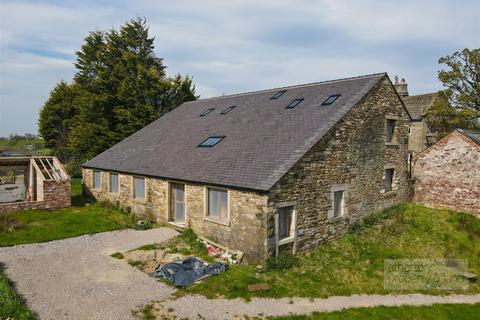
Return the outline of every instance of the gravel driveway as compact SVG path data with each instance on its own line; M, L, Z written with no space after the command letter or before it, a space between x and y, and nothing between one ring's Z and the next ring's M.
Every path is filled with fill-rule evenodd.
M158 228L145 231L127 230L108 232L43 243L0 248L0 262L5 264L5 274L15 282L17 290L25 297L30 308L36 312L41 319L73 319L77 320L110 319L132 319L131 310L147 303L152 300L160 300L170 295L173 289L149 277L144 273L133 268L124 261L109 257L112 253L134 249L146 244L166 241L177 234L174 230L167 228Z

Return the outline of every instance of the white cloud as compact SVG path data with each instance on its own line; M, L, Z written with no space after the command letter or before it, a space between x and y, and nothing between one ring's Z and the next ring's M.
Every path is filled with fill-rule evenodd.
M480 3L476 1L381 1L287 0L175 1L96 2L92 1L40 2L0 0L0 136L15 132L35 131L38 111L56 82L62 79L69 81L74 73L73 65L74 53L81 45L88 32L96 29L107 30L137 16L145 16L150 26L150 35L155 36L156 53L165 59L168 74L179 73L192 75L198 92L204 97L229 93L385 71L406 77L413 93L440 89L436 76L436 58L467 46L478 46L480 30ZM18 115L19 111L30 116L24 120Z

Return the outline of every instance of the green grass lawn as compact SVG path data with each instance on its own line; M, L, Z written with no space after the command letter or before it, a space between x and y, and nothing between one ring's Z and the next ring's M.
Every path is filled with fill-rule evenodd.
M0 215L0 246L7 246L19 244L42 242L87 234L126 228L134 226L136 222L130 215L113 208L107 207L97 203L93 204L86 203L82 195L81 179L72 179L72 207L59 210L24 210ZM3 273L3 268L0 263L0 319L13 319L17 320L36 319L35 315L25 306L22 299L15 291L13 286Z
M342 311L327 313L317 313L307 316L300 316L272 317L267 319L272 320L354 320L358 319L381 320L389 319L390 320L418 319L427 320L463 320L478 319L480 316L480 304L469 305L463 304L447 305L449 304L437 304L430 306L419 306L383 307L347 309Z
M221 296L231 298L242 297L248 299L255 296L282 297L325 297L335 295L348 295L360 293L371 294L385 294L393 292L384 288L384 259L419 258L447 258L468 259L470 273L480 274L480 221L471 215L440 210L435 210L410 204L393 207L366 219L363 225L354 227L341 239L321 246L310 252L298 256L295 266L289 269L267 271L258 274L252 265L232 265L226 273L205 280L186 289L179 290L176 294L197 293L211 298ZM271 290L250 293L247 288L248 284L267 282ZM468 293L480 292L479 284L469 284ZM453 292L445 291L424 291L419 292L431 294L448 294ZM398 291L397 293L406 293L406 291ZM462 294L466 291L456 291Z
M97 203L85 203L82 194L81 179L72 179L72 206L66 209L54 210L24 210L0 215L0 246L6 246L19 244L43 242L77 236L84 234L95 233L125 228L134 226L134 221L130 215L113 208Z

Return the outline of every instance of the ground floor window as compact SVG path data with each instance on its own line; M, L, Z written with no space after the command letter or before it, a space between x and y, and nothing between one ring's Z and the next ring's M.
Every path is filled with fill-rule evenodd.
M384 186L385 192L389 192L392 191L393 187L392 188L393 184L394 170L393 168L387 168L389 169L385 169L385 188Z
M93 171L93 188L96 189L100 189L101 187L101 173L102 172L94 170L96 171Z
M216 189L212 188L208 188L207 191L208 192L207 199L207 216L223 222L228 222L228 191L226 190Z
M334 217L338 217L343 216L344 212L344 191L342 190L338 191L334 191L333 211L333 213Z
M117 193L119 188L119 181L118 174L114 173L109 173L109 192L113 193Z
M136 199L145 199L145 178L135 177L133 179L133 198Z
M288 206L286 207L282 207L278 209L278 237L279 241L288 238L293 238L294 234L293 235L294 227L294 207L292 206Z

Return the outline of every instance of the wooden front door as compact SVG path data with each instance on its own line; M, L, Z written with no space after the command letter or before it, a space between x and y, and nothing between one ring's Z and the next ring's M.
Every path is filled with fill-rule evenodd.
M181 224L185 223L185 185L177 183L170 183L170 220L176 223Z

